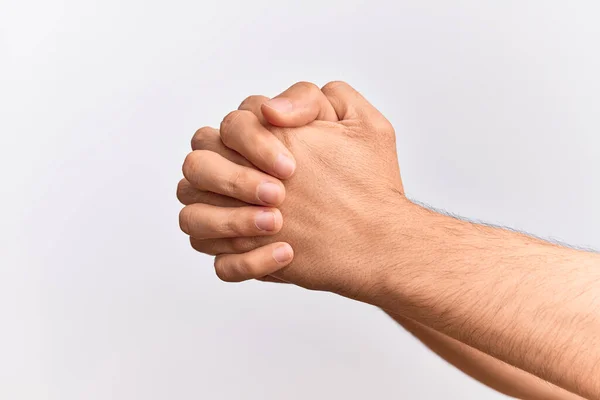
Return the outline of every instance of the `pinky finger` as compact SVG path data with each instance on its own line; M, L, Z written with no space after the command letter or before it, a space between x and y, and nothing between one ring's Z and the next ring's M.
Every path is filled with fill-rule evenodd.
M215 257L215 272L220 279L227 282L239 282L251 279L260 278L273 273L286 266L292 261L294 255L293 250L289 244L282 242L278 242L261 247L242 254L222 254Z

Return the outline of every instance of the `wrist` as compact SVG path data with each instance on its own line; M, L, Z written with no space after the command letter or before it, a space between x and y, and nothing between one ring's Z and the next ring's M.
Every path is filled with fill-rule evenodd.
M435 231L434 227L446 218L453 219L412 202L403 195L399 195L386 204L384 215L378 223L369 229L372 245L365 247L362 275L370 278L362 280L368 282L356 296L349 296L392 312L389 307L390 301L398 306L399 295L405 294L407 296L414 292L416 282L425 279L420 273L432 268L433 260L429 260L436 242L444 242Z
M484 276L476 277L478 266L477 260L485 259L491 257L490 250L498 238L492 238L490 243L481 231L485 229L496 230L496 229L470 223L429 209L405 199L406 204L397 208L389 232L387 248L383 251L387 257L381 260L376 271L374 289L369 295L368 302L389 311L399 313L419 319L425 310L430 310L432 315L452 302L452 295L455 284L463 282L468 276L483 284Z

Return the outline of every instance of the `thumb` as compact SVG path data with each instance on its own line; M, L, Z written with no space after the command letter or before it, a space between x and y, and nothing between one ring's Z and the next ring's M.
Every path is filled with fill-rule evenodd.
M295 84L279 95L262 104L261 109L263 115L266 121L273 125L281 127L298 127L306 125L316 120L330 121L334 122L339 120L335 110L330 102L316 84L305 82L300 82Z

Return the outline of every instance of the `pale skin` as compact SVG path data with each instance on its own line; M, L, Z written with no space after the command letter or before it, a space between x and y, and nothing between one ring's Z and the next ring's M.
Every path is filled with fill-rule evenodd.
M329 291L380 307L434 351L466 373L502 393L525 399L557 399L600 398L600 255L563 247L507 230L474 224L434 212L407 200L404 194L396 153L395 132L388 120L346 83L332 82L321 89L309 83L298 83L273 99L252 95L224 119L219 129L203 128L197 132L183 167L185 179L178 185L178 197L185 206L180 215L180 225L197 251L214 255L216 276L230 283L253 279L296 284L309 289Z

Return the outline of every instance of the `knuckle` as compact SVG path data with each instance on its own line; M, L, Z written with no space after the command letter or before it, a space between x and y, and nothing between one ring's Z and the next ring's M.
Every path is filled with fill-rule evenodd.
M387 144L394 143L396 142L395 130L393 126L389 120L382 116L381 118L378 118L370 122L372 129L376 132L383 142Z
M248 258L249 257L240 257L232 266L235 271L236 275L245 279L249 278L254 277L254 267Z
M185 204L185 200L186 200L189 189L190 186L188 181L186 179L182 179L178 182L176 195L181 204Z
M190 210L188 206L185 206L179 213L179 224L180 228L184 233L189 234L190 232L190 223L191 215Z
M230 112L222 119L221 126L226 128L227 127L235 123L235 121L239 118L242 113L242 110L234 110Z
M195 150L191 152L185 157L182 167L182 171L187 180L188 178L189 180L188 176L196 163L198 155L197 152L200 150Z
M229 276L227 267L223 256L216 256L214 260L214 264L215 272L218 278L223 281L226 282L232 281L231 280Z
M191 145L193 150L198 150L203 149L207 147L207 143L214 141L218 136L215 130L210 127L206 126L198 129L193 136L191 141Z
M231 194L238 194L244 190L245 183L248 182L248 175L247 171L241 168L236 168L229 177L226 182L226 191Z
M231 254L226 256L216 256L214 264L215 272L219 279L226 282L233 282L242 281L253 277L253 267L248 261L247 257L237 257L233 258Z
M238 126L241 124L253 115L250 111L244 110L234 110L225 116L221 123L220 127L221 139L225 145L232 142L231 141L235 134L239 134Z
M249 108L253 105L259 105L268 100L269 99L265 96L259 95L251 95L249 96L243 100L238 108L238 110L245 110Z
M391 143L396 143L396 137L395 130L391 123L388 122L383 128L379 128L385 138Z
M244 215L240 212L241 208L234 208L228 211L226 218L224 218L224 226L221 228L224 234L229 234L235 236L242 235L246 233L243 227Z
M334 91L339 89L346 88L350 87L350 85L344 81L336 80L338 81L331 81L324 85L321 90L324 92L330 91Z
M293 86L296 87L301 88L307 91L311 91L320 90L318 86L315 84L311 82L305 81L299 81Z
M210 151L204 150L194 150L186 156L183 165L182 171L185 177L188 181L196 183L198 179L197 175L201 170L201 163L208 157L210 157Z
M387 134L392 137L396 136L395 135L395 130L391 122L385 118L381 118L377 123L377 129L383 133Z
M193 162L193 158L195 157L193 154L193 152L187 154L182 165L182 171L185 177L187 171L189 170L190 166Z

